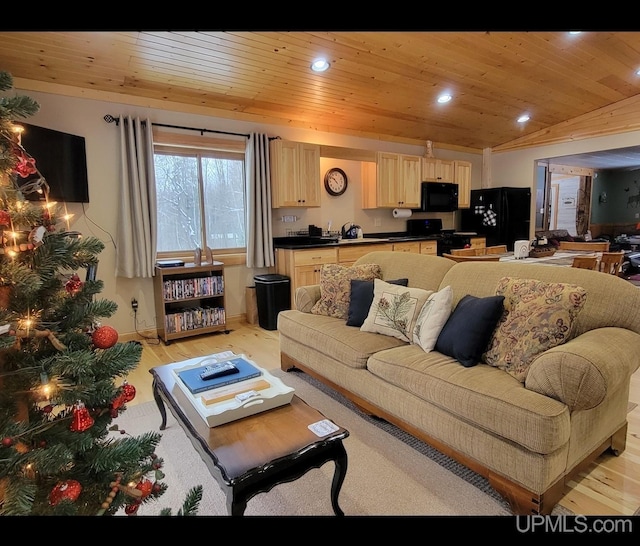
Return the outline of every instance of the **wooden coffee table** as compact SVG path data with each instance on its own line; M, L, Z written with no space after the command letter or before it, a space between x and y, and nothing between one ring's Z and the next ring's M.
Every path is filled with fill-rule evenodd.
M326 419L324 415L294 395L291 403L225 424L210 428L200 416L177 383L173 368L182 367L183 362L152 368L154 398L162 417L161 430L165 430L167 419L166 404L191 441L215 479L226 494L228 515L243 515L249 500L258 493L270 491L277 484L295 480L313 468L318 468L330 461L334 461L335 469L331 487L331 502L334 513L340 516L344 515L338 503L338 496L347 471L347 455L341 440L349 436L349 432L342 427L324 437L319 437L309 429L308 425Z

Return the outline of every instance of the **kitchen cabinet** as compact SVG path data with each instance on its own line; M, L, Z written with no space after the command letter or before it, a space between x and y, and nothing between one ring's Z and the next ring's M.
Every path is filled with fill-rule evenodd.
M224 268L224 263L215 261L210 264L196 265L191 263L181 267L155 267L154 290L157 327L159 336L167 345L172 340L190 336L221 331L229 332L226 326Z
M341 265L350 266L359 258L373 251L393 251L395 246L390 243L378 244L355 243L351 244L346 244L343 246L339 246L338 251L338 260Z
M275 139L270 142L270 153L272 196L272 208L289 207L320 207L321 180L320 173L320 149L319 145Z
M291 297L292 306L295 305L295 290L301 286L316 285L320 283L320 273L323 265L337 263L346 266L351 266L361 257L373 251L413 252L437 256L437 240L423 241L384 242L370 243L363 242L353 243L341 243L336 246L298 249L292 248L276 248L276 273L290 277Z
M420 165L421 157L394 153L378 152L374 170L371 162L364 162L362 168L362 209L379 208L420 208L420 186L421 178Z
M287 249L275 248L276 260L276 273L290 277L291 298L292 306L295 304L295 292L297 287L311 285L319 284L320 280L320 272L323 264L338 263L338 248L334 246L329 248L323 247L304 249Z
M435 158L421 158L421 181L444 182L454 183L454 161L437 159Z
M429 241L420 241L420 248L419 252L422 254L437 256L437 240L431 240Z
M458 208L469 208L471 199L471 162L458 160L454 160L454 183L458 183Z
M420 253L420 241L412 241L410 242L402 242L393 244L393 252L407 252Z

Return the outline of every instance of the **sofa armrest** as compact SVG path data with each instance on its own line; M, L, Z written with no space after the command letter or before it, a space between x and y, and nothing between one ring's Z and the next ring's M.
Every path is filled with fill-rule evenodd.
M306 286L303 286L296 289L294 298L295 308L301 312L310 313L313 306L320 298L320 285L310 285Z
M557 400L567 405L571 411L591 409L601 403L609 393L615 392L630 381L630 377L640 364L640 335L629 330L612 327L607 327L588 331L564 344L548 350L535 359L530 368L525 383L526 388Z

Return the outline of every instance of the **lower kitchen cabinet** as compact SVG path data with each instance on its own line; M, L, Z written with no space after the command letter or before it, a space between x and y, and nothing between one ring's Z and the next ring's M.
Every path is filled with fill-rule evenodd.
M350 266L354 264L357 259L373 251L392 251L394 246L390 243L370 245L363 243L351 244L353 245L342 246L338 248L338 260L341 265Z
M323 264L338 263L338 247L333 247L329 248L320 247L308 249L287 249L275 248L276 260L276 273L290 277L291 297L291 302L293 307L295 304L295 292L297 287L310 285L319 284L320 280L320 272Z
M412 241L410 242L402 242L393 244L393 251L398 252L407 252L420 253L420 241Z
M422 254L437 256L437 241L433 240L428 241L420 241L420 248L419 252Z

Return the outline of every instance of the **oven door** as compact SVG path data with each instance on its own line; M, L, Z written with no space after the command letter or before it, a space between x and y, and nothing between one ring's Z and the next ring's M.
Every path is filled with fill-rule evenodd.
M445 253L450 253L454 249L461 249L471 245L470 237L466 236L454 235L446 235L440 237L437 241L437 255L441 256Z

